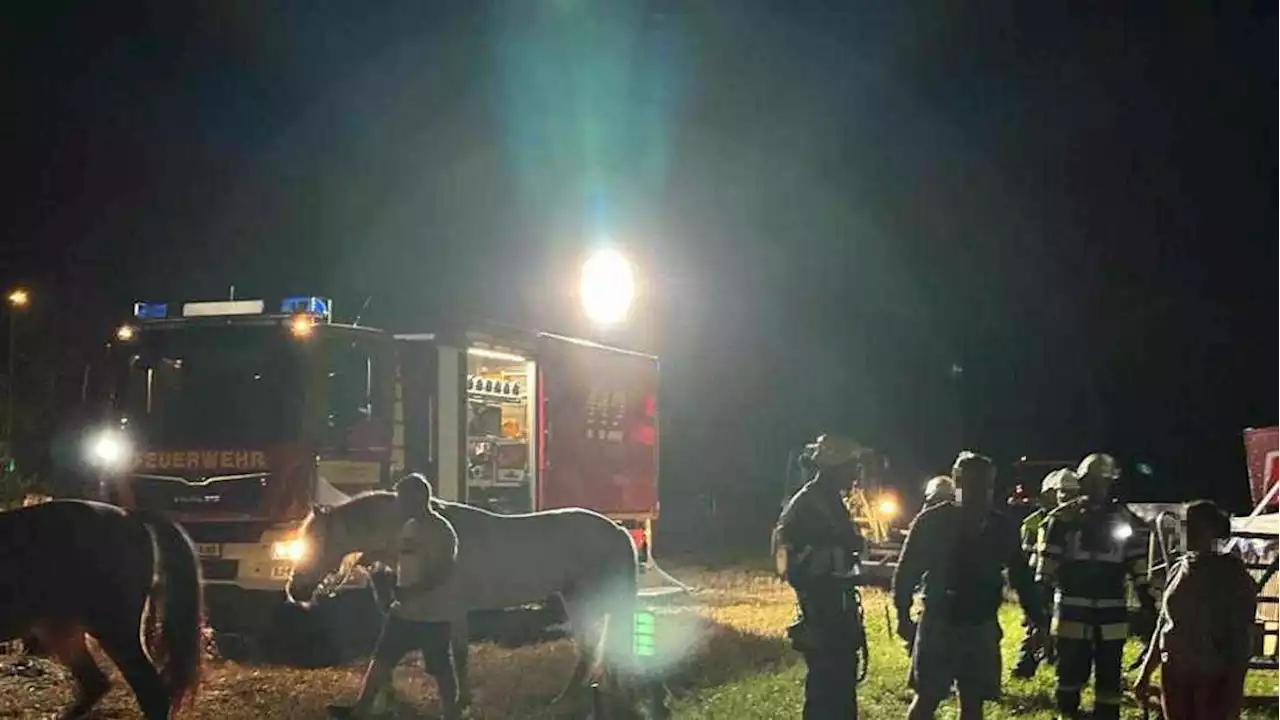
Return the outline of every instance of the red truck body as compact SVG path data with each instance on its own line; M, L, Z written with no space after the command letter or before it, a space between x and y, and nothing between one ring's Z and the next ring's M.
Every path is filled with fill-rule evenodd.
M442 498L514 513L575 506L595 510L630 528L639 546L646 549L658 509L658 363L656 357L559 335L492 326L448 328L438 332L398 334L329 322L329 302L303 297L286 301L279 314L242 312L246 302L187 304L179 317L166 305L151 305L115 350L115 409L134 449L132 465L102 479L103 495L121 505L155 510L181 521L199 547L206 583L225 592L262 591L279 595L289 574L292 533L314 503L334 503L353 493L387 487L404 472L423 472ZM298 306L323 310L298 327ZM227 316L212 314L221 305L236 312Z
M1252 502L1256 505L1262 502L1277 484L1280 473L1280 426L1262 428L1251 428L1244 430L1243 434ZM1276 495L1272 493L1267 508L1277 508Z

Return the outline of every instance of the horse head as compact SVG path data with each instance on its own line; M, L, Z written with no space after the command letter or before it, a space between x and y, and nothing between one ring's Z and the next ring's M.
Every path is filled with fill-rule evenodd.
M394 502L376 502L376 497L357 497L336 506L315 505L301 526L298 536L303 548L292 567L286 587L286 596L289 602L304 607L310 606L323 587L334 591L344 583L362 559L381 554L391 547L399 526L389 520L395 511Z

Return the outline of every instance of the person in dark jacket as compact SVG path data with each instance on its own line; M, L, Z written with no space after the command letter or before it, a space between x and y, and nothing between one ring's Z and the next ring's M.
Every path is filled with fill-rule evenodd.
M860 613L850 579L856 555L864 551L865 543L845 504L841 494L852 486L862 451L856 442L824 434L812 450L817 474L786 503L775 529L782 575L795 591L800 611L799 619L787 630L796 648L804 656L807 667L803 716L806 720L857 718L857 694L858 650L864 646Z
M910 720L933 718L939 704L958 686L961 720L975 720L983 716L984 702L999 698L1002 674L998 612L1003 599L1003 573L1006 569L1031 625L1042 629L1045 619L1030 567L1021 551L1018 530L1011 519L993 509L994 466L989 458L966 451L955 460L952 473L959 489L959 502L946 502L923 511L911 524L893 579L893 599L898 618L898 634L913 648L909 682L916 695L908 712ZM918 625L910 618L914 592L924 580L924 608Z
M431 506L432 489L425 477L415 472L400 479L395 488L402 524L398 540L396 564L393 576L384 575L375 579L375 595L388 601L382 627L354 706L332 705L328 707L330 716L346 718L370 715L391 688L394 669L404 656L416 650L421 652L424 669L437 681L444 717L451 720L462 716L456 668L450 645L451 625L438 620L433 608L431 593L450 579L457 559L458 539L453 526Z

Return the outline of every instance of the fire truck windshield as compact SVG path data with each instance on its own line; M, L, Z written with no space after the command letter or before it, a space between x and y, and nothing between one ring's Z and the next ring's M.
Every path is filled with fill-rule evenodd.
M223 325L150 328L139 333L136 341L122 347L122 363L117 398L128 427L149 447L163 448L252 447L297 436L301 429L301 417L306 385L303 349L278 325Z

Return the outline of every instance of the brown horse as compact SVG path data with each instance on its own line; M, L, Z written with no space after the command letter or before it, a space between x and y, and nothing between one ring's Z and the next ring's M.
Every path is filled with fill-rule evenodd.
M130 512L102 503L66 499L0 513L0 641L33 635L45 649L70 669L77 686L75 703L60 716L66 719L85 717L108 690L111 683L87 650L86 635L93 637L129 683L147 720L165 720L195 694L200 677L202 592L200 572L195 551L186 533L171 521L145 513ZM143 632L159 630L155 665Z

